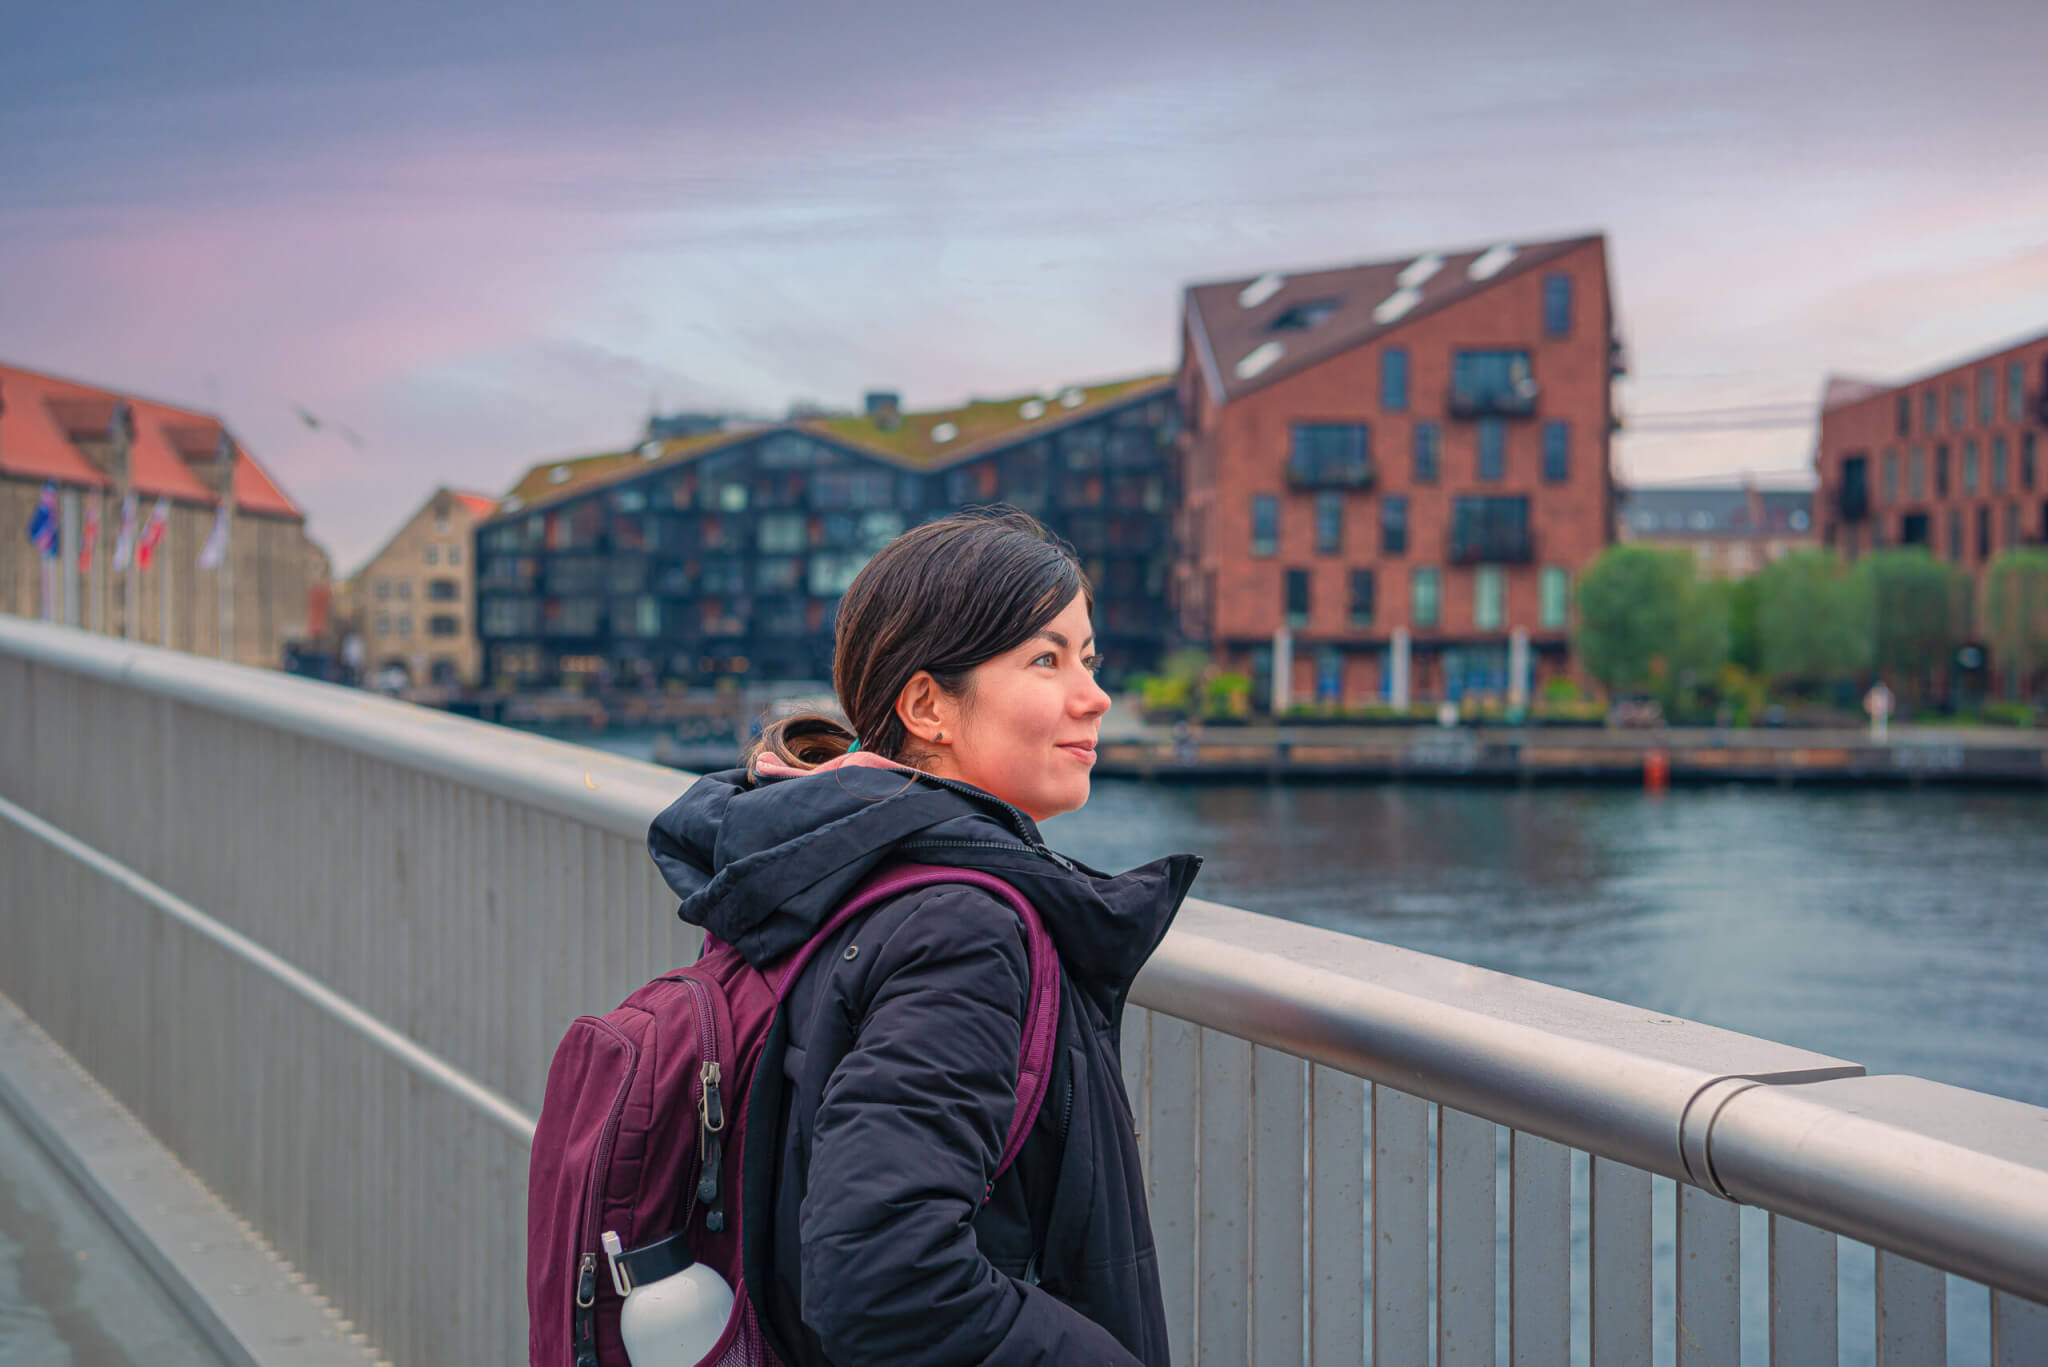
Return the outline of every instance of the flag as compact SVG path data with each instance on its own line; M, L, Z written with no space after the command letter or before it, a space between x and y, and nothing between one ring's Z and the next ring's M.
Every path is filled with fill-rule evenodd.
M79 571L83 574L90 573L99 530L99 499L96 495L86 499L79 551Z
M138 540L136 557L139 568L146 571L150 566L156 548L163 536L167 527L168 505L166 497L159 497L155 504Z
M229 526L229 508L224 500L219 507L214 524L201 550L198 562L199 569L211 570L219 568L225 561L228 548Z
M43 558L53 557L58 553L60 533L58 510L58 490L55 481L46 481L28 527L28 537Z
M112 557L112 569L116 572L123 572L129 567L133 554L136 531L137 497L131 490L124 498L121 523Z

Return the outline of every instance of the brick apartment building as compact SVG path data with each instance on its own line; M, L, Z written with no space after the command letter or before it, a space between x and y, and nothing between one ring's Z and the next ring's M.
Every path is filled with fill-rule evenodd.
M1530 647L1524 688L1567 670L1573 576L1614 540L1611 381L1620 371L1603 236L1445 252L1345 268L1198 284L1185 291L1179 383L1183 460L1175 602L1180 632L1254 675L1254 697L1268 697L1276 626L1291 627L1293 700L1362 702L1407 694L1415 699L1511 694L1512 641L1524 632Z
M1810 489L1763 489L1750 480L1738 485L1706 485L1636 486L1623 492L1619 534L1623 542L1684 551L1692 556L1698 573L1704 577L1747 578L1790 554L1818 549L1819 541L1812 517L1813 493Z
M2003 548L2048 542L2048 478L2041 469L2048 432L2048 333L1895 385L1831 378L1823 401L1816 465L1820 488L1815 507L1822 541L1852 558L1867 549L1919 545L1968 569L1980 579L1985 565Z

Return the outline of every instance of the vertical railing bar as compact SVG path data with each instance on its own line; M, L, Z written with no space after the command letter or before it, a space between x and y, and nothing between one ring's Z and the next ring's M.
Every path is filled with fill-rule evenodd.
M1570 1351L1570 1150L1554 1142L1515 1130L1510 1136L1510 1355L1514 1367L1567 1367Z
M1943 1273L1915 1261L1879 1248L1876 1255L1876 1367L1943 1367L1946 1361L1946 1281Z
M1358 1367L1368 1333L1366 1283L1366 1179L1367 1137L1366 1084L1358 1078L1320 1065L1311 1068L1310 1205L1309 1351L1314 1367Z
M1740 1276L1738 1207L1690 1184L1680 1183L1678 1201L1677 1361L1680 1367L1740 1367Z
M1591 1158L1589 1181L1590 1268L1589 1305L1590 1358L1593 1367L1631 1367L1652 1361L1652 1305L1651 1176L1647 1172L1596 1155Z
M1375 1367L1426 1367L1429 1360L1427 1128L1427 1102L1381 1084L1372 1087L1372 1361Z
M1496 1124L1447 1107L1439 1107L1436 1195L1436 1367L1493 1367L1495 1360L1495 1327L1497 1278L1495 1224L1496 1190Z
M1771 1367L1803 1367L1807 1364L1833 1364L1839 1355L1837 1236L1776 1214L1769 1216L1769 1302Z

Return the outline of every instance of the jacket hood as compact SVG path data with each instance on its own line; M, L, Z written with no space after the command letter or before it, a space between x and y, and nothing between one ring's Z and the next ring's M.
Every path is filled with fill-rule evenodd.
M1068 976L1077 986L1115 1006L1165 933L1200 868L1200 858L1178 854L1111 876L1048 850L1034 822L1012 806L970 785L891 767L838 766L828 771L780 776L735 769L702 776L651 824L649 854L681 901L678 915L732 945L757 967L773 962L808 940L874 869L891 859L981 869L1008 881L1033 902L1060 952Z

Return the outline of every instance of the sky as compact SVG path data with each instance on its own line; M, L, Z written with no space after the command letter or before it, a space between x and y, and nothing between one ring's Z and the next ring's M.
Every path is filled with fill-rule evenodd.
M866 388L897 388L914 408L1172 368L1185 283L1603 230L1630 364L1616 464L1632 482L1798 472L1810 462L1813 406L1829 372L1897 380L2048 329L2048 122L2040 106L2048 8L2034 0L1569 4L1047 3L1005 7L954 0L813 3L424 6L401 0L323 6L195 0L178 6L80 0L11 14L0 54L0 360L220 413L293 498L346 574L440 483L500 494L534 461L630 445L653 405L779 414L796 398L852 407Z

